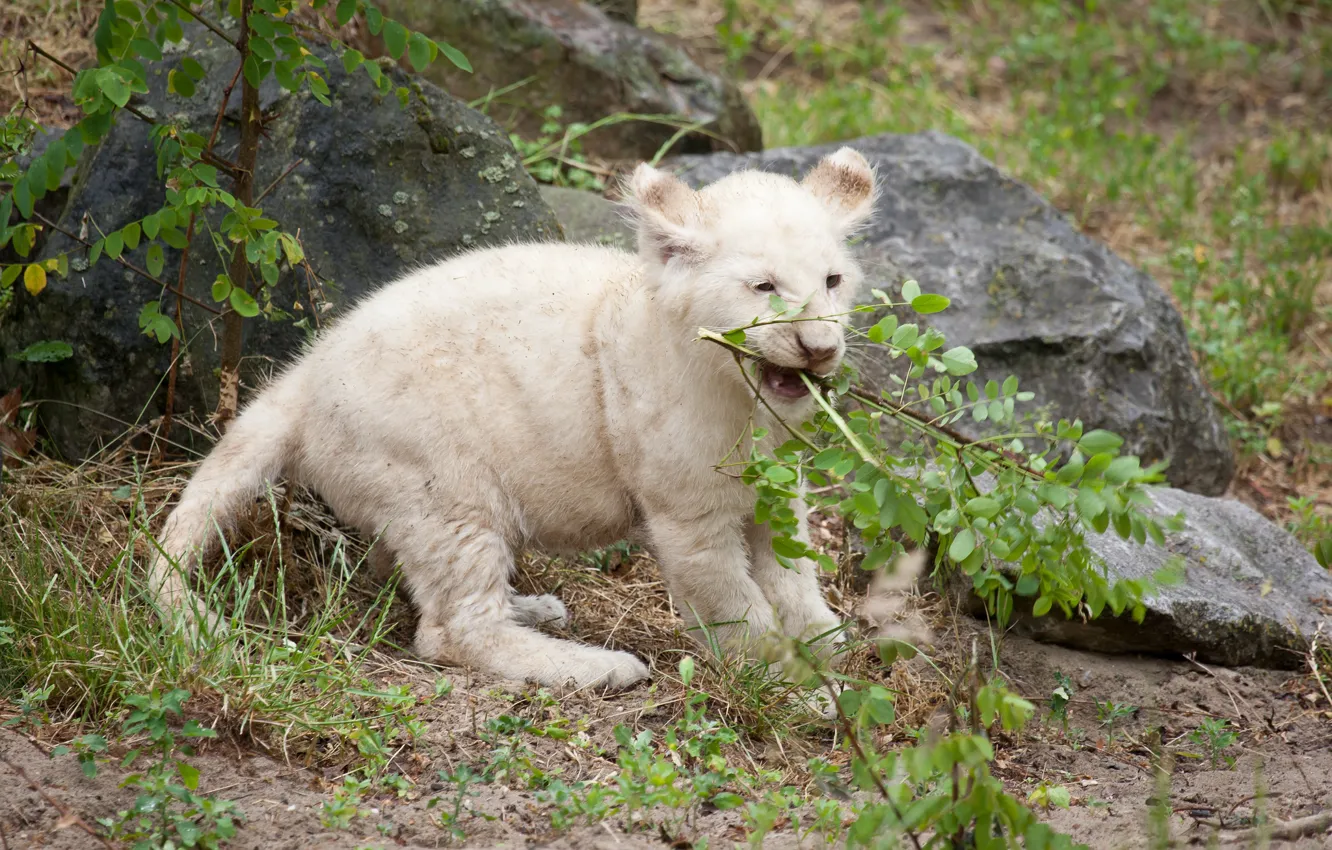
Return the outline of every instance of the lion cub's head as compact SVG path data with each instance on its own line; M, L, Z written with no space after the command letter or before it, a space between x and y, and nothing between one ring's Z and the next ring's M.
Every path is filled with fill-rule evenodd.
M823 376L837 370L845 351L843 314L852 308L861 276L846 241L872 214L876 185L873 171L862 155L847 146L824 158L802 181L758 171L740 171L695 192L673 175L643 164L635 171L628 185L629 203L638 228L639 250L663 307L691 333L702 327L720 331L747 325L758 317L772 317L771 297L776 294L792 309L803 306L795 321L769 324L747 330L747 346L762 358L757 372L765 399L791 403L809 395L799 370Z

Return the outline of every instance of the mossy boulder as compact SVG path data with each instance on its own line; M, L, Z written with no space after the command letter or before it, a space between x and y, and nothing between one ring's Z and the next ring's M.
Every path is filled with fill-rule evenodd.
M560 105L563 121L591 123L616 113L673 115L708 132L689 133L675 143L675 152L703 152L713 150L755 151L762 148L761 127L734 82L705 68L680 43L663 34L633 26L617 9L625 4L583 2L579 0L449 0L383 0L385 13L409 27L450 43L466 55L474 70L470 75L442 62L427 70L427 76L457 96L475 100L524 80L529 81L499 97L489 110L530 138L538 136L547 106ZM649 159L676 134L676 127L634 120L600 128L583 138L584 151L610 159Z
M361 70L348 76L330 50L315 48L327 65L334 106L326 108L307 93L289 94L270 80L261 88L261 107L268 116L255 183L257 193L272 185L261 205L265 214L302 239L311 270L284 267L272 294L275 319L248 321L243 387L252 389L263 375L298 352L307 338L367 292L415 268L473 246L562 237L557 220L522 167L506 133L494 121L429 83L390 69L393 83L410 91L405 108L393 94L381 95ZM52 280L38 297L18 291L10 315L0 318L0 388L23 386L25 399L42 399L39 421L62 454L80 459L133 424L161 415L171 348L142 334L137 317L145 303L160 299L165 312L174 308L174 299L155 284L104 257L92 269L76 260L68 280ZM68 231L111 232L160 209L165 198L147 125L123 113L105 141L85 154L61 222ZM197 28L185 50L209 72L190 100L166 92L166 74L180 62L179 53L149 67L150 93L133 101L143 111L208 134L236 62L233 48ZM220 325L215 315L186 304L175 413L206 413L216 404ZM190 253L186 292L211 305L211 284L225 268L201 226ZM69 341L75 356L58 363L21 364L3 355L45 338ZM235 155L240 91L234 91L217 149L223 157ZM162 277L174 283L181 255L168 248ZM57 234L45 245L46 256L80 247ZM143 244L125 258L143 269L147 245Z

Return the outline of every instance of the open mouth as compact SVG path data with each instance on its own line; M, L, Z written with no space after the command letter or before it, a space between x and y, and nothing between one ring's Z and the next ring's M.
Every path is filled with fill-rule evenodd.
M759 368L761 384L766 393L786 399L798 399L809 395L809 389L802 379L800 370L777 366L767 363L762 363Z

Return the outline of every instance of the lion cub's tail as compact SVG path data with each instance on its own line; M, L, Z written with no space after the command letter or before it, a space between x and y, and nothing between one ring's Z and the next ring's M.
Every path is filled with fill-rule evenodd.
M163 617L178 624L215 633L222 623L188 588L185 580L194 565L205 557L218 540L219 531L229 529L241 508L283 474L297 439L295 424L301 406L293 396L294 385L289 374L270 386L245 408L199 467L163 526L148 562L148 588Z

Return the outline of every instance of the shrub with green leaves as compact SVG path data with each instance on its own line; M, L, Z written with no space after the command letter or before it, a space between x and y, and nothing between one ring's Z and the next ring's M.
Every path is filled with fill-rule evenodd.
M770 454L758 448L768 430L755 426L749 457L741 459L744 480L757 490L756 520L772 527L777 558L788 567L800 556L813 559L830 572L837 568L831 557L796 538L797 520L789 502L800 497L799 481L811 486L811 505L838 516L859 533L869 550L860 567L877 570L904 553L903 538L920 547L938 541L938 575L961 571L1003 625L1012 617L1015 597L1028 598L1035 617L1058 609L1064 616L1130 613L1139 622L1145 614L1142 598L1153 582L1131 579L1109 581L1085 534L1113 529L1122 539L1160 544L1183 518L1160 519L1152 514L1148 485L1163 480L1164 461L1144 468L1136 457L1119 455L1123 439L1105 430L1085 430L1081 421L1018 420L1016 404L1033 397L1020 391L1015 377L979 385L964 378L978 368L972 351L949 346L936 328L903 322L892 311L868 329L853 331L901 366L888 387L870 388L859 384L852 366L824 382L803 376L819 408L811 422L798 426L776 419L788 438ZM790 306L773 296L770 314L723 335L701 328L700 338L728 347L752 382L757 356L744 346L746 329L777 322L797 321L803 306ZM928 314L947 309L948 298L921 292L918 283L908 279L895 300L879 289L872 292L882 307ZM985 440L969 440L951 427L965 415L999 429L1002 435ZM907 436L892 444L884 426L890 423ZM1153 580L1171 581L1174 570L1164 569Z
M125 699L131 709L122 731L127 738L146 735L147 745L127 753L122 763L128 767L144 755L153 759L143 772L129 775L120 783L138 792L134 805L112 817L100 819L112 838L132 843L137 848L196 847L213 850L235 835L241 812L234 803L198 793L200 772L185 759L194 754L191 745L178 742L177 734L188 739L216 738L216 731L200 726L196 720L186 720L178 733L171 728L170 717L181 717L183 703L190 697L187 691L174 689L165 693L136 694Z
M145 302L139 314L140 330L161 343L180 343L180 305L190 243L195 231L216 227L212 244L224 257L227 271L217 276L211 294L222 323L219 416L223 421L236 413L244 322L263 315L270 319L284 314L272 304L281 264L297 267L305 260L300 238L263 213L263 194L252 184L263 132L258 87L269 78L291 93L306 92L325 106L332 106L324 61L304 46L311 37L325 38L309 21L309 13L331 14L338 27L361 14L371 34L381 37L389 57L406 60L419 72L442 55L465 71L471 68L458 50L386 18L367 0L302 0L293 4L271 0L118 0L105 3L94 34L98 64L76 72L71 95L84 116L20 171L12 156L27 149L35 126L20 114L0 122L0 177L13 187L0 201L0 249L10 245L21 261L0 267L0 307L19 280L31 296L40 296L51 274L63 276L146 245L144 267L128 267L162 288L161 296ZM67 168L75 164L85 148L100 142L123 113L151 124L158 176L166 189L163 208L113 231L68 234L83 246L39 261L31 257L40 231L58 226L36 212L35 203L57 189ZM185 27L195 21L235 48L235 63L210 71L227 80L212 133L205 135L130 105L131 96L148 92L147 62L156 62L185 38ZM405 106L408 89L394 86L379 64L332 38L332 47L348 74L361 68L383 93L394 93ZM240 89L240 141L231 159L215 150L224 112L235 87ZM185 55L167 77L168 91L190 99L209 70ZM18 355L19 359L48 362L72 356L70 346L57 340L41 342ZM164 280L165 246L185 252L176 283ZM34 44L32 51L44 61L59 62Z

